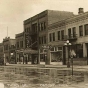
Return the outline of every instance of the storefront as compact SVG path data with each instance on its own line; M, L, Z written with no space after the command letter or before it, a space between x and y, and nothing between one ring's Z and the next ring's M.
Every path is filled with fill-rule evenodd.
M62 65L63 61L63 47L61 46L56 46L52 48L50 52L50 64L57 65L55 64L59 64Z

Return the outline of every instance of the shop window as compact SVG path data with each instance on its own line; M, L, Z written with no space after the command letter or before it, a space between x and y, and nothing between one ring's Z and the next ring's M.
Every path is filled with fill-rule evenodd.
M50 51L54 51L54 47L50 49L52 50Z
M57 47L58 52L60 50L62 50L62 47Z
M44 62L46 57L45 58L45 54L40 54L40 62Z
M78 44L77 47L77 58L82 58L83 56L83 45L82 44Z

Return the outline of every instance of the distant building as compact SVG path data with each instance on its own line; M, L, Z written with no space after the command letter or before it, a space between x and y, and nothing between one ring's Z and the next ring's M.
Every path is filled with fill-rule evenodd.
M24 32L20 33L15 35L16 45L16 59L17 65L19 63L24 64L25 63L24 60L24 54L23 56L24 48Z
M0 63L1 65L4 61L4 52L3 47L3 43L0 43Z
M15 52L15 48L16 42L15 44L15 39L10 39L10 37L5 37L7 38L3 39L3 43L4 51L5 59L6 63L15 63L16 62L15 59L15 55L16 57Z

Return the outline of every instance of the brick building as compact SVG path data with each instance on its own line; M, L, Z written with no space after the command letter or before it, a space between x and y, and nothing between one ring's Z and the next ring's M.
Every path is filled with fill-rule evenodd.
M24 53L23 55L24 49L24 32L20 33L15 35L16 43L16 59L17 65L19 63L24 64Z
M58 11L50 10L46 10L42 12L24 21L24 35L25 39L24 37L25 45L25 50L26 48L25 52L29 52L30 56L28 57L32 58L32 64L36 63L38 63L36 64L41 63L39 64L44 63L44 65L46 61L47 63L45 64L49 64L49 58L48 56L50 55L47 55L46 50L45 51L42 47L43 45L47 45L48 43L48 25L49 25L56 22L69 17L74 15L73 14L72 12Z
M16 62L15 59L15 55L16 57L15 52L15 48L16 42L15 44L15 39L10 39L10 37L5 37L7 38L3 39L3 45L5 58L5 62L8 63L15 63Z

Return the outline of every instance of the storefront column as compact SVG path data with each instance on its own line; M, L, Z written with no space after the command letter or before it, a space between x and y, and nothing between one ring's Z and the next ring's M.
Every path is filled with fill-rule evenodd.
M48 64L49 66L50 62L50 49L48 49L47 52L46 64Z
M83 45L83 57L87 57L87 46L84 42Z
M51 63L51 51L50 53L50 65Z
M67 62L69 57L68 56L68 47L64 48L66 49L66 62Z
M40 64L40 50L39 48L38 55L38 64Z
M28 64L28 53L27 56L26 64Z

